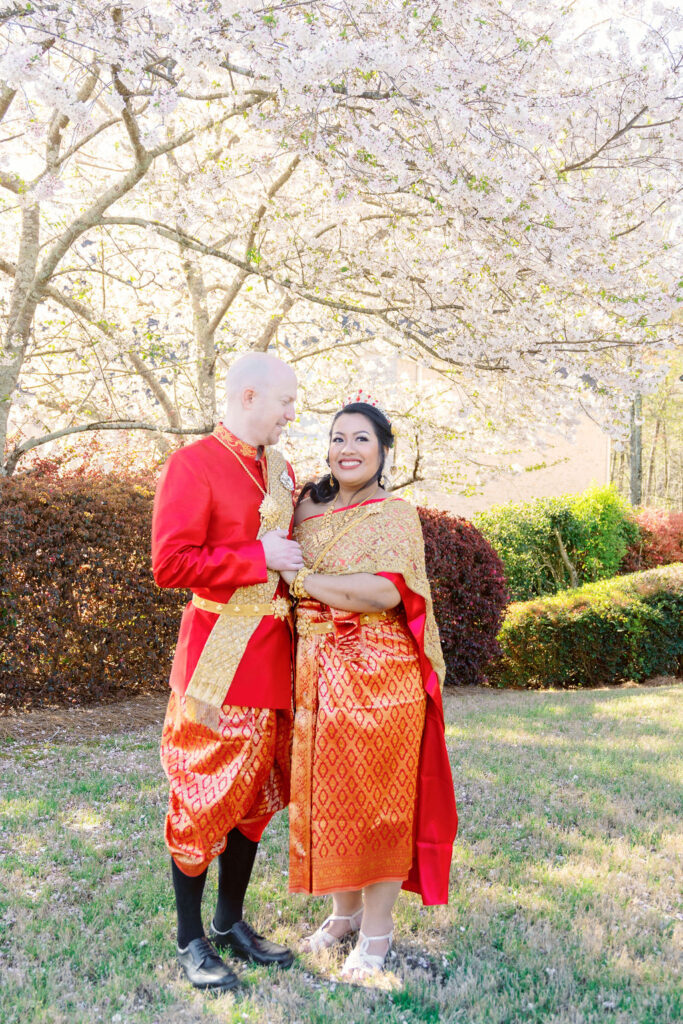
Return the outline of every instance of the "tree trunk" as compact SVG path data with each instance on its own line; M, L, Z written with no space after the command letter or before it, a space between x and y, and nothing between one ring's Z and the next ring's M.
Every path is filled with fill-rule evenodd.
M631 405L630 426L630 500L632 505L637 506L642 503L642 395L636 395Z
M655 466L656 452L661 426L661 419L657 418L655 425L654 433L649 458L649 464L646 491L646 502L650 501L653 493L655 481Z
M574 589L578 588L579 584L578 574L573 564L569 558L567 551L558 528L554 526L553 530L556 540L562 561L569 574L570 582L570 588Z
M207 295L202 270L188 258L183 261L183 268L188 289L191 299L193 319L193 331L195 347L196 383L198 401L200 408L200 418L202 422L215 424L217 414L215 369L216 365L216 354L214 338L215 331L210 321L207 302Z
M24 361L29 336L37 301L34 289L36 270L39 255L40 209L37 203L26 204L22 212L22 227L16 271L12 288L7 328L0 357L0 455L4 453L13 395L19 380Z

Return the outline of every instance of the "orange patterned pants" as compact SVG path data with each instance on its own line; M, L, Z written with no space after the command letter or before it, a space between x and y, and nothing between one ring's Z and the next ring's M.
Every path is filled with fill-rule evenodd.
M290 891L319 894L358 889L375 882L406 879L412 863L417 776L426 702L416 646L403 617L361 627L351 613L335 613L335 633L301 635L297 651L296 696L290 812ZM313 602L303 602L297 613L312 623L329 619L330 611Z
M171 692L162 734L161 761L171 786L165 832L167 846L178 867L189 876L198 876L225 847L228 832L237 825L250 839L258 840L271 817L286 806L289 798L292 716L289 710L224 706L220 713L217 733L187 718L185 712L185 698Z

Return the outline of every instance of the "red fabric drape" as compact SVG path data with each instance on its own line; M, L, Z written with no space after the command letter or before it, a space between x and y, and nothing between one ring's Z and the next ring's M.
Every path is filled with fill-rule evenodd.
M420 894L425 905L447 904L448 900L448 885L453 844L457 833L458 820L452 775L446 745L443 706L438 678L424 652L425 606L424 599L408 589L402 576L390 573L377 573L393 582L399 591L406 613L408 626L418 646L423 682L428 699L419 765L415 825L414 858L409 876L402 888Z

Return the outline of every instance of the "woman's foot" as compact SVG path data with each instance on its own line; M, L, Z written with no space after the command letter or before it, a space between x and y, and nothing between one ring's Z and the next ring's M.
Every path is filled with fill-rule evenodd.
M363 911L362 905L358 910L349 915L332 914L326 918L318 929L311 935L302 940L301 947L303 952L317 952L331 947L348 935L357 932L362 921Z
M359 941L347 958L342 968L341 977L349 980L356 978L362 978L382 970L392 945L393 930L387 934L374 936L368 936L363 931L359 931Z

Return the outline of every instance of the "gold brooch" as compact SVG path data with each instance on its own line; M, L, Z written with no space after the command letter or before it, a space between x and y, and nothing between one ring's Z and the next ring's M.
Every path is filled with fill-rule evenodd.
M273 616L278 619L284 620L289 615L290 603L288 599L282 596L280 596L273 599L272 605L273 609Z
M259 514L264 528L268 528L273 526L277 523L279 514L279 507L275 498L270 494L266 493L259 507Z
M296 628L300 637L304 638L312 634L311 624L308 618L303 616L297 616L296 623Z

